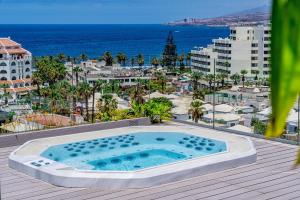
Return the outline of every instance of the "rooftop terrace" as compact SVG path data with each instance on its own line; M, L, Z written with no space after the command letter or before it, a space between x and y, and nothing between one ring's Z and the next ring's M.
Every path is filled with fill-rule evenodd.
M256 146L258 156L255 164L245 166L207 175L195 177L194 178L161 186L142 189L118 190L89 189L85 188L69 188L57 187L25 175L9 168L7 163L7 159L10 152L17 148L17 146L0 149L0 162L2 199L7 200L15 200L20 199L24 200L51 199L60 200L58 199L71 200L87 199L92 200L119 199L126 200L139 199L143 200L152 199L163 199L167 200L176 199L187 200L194 199L239 199L253 199L257 200L274 199L299 199L300 193L300 169L296 169L292 170L292 168L298 147L286 144L254 138L251 138Z

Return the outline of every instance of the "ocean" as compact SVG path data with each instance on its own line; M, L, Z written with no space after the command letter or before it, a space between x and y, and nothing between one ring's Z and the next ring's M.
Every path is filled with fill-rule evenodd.
M54 55L61 53L72 56L78 56L82 53L86 54L91 58L97 58L106 51L110 51L115 56L119 51L125 53L128 58L134 57L140 53L144 55L146 63L154 56L158 57L162 54L166 40L169 31L173 31L174 38L177 46L178 53L186 53L195 47L205 46L211 43L211 39L229 36L229 29L224 27L187 26L148 25L0 25L0 37L9 37L21 44L35 56Z

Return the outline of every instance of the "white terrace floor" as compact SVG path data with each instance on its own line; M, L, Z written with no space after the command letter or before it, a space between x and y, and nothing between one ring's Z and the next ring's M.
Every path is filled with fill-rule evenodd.
M56 200L79 200L83 199L96 200L104 200L108 199L123 200L129 200L138 199L142 200L159 199L169 200L174 199L186 200L195 199L209 199L213 200L222 199L238 200L245 199L253 200L274 199L280 199L284 200L293 199L300 199L300 169L291 170L293 165L297 150L297 147L280 143L252 138L257 150L258 156L257 163L233 169L211 174L196 177L186 180L156 187L141 189L119 190L110 191L101 189L71 188L56 187L23 174L9 168L7 163L9 153L18 147L0 148L0 162L1 184L2 199L7 200L35 200L40 199L47 200L51 199Z

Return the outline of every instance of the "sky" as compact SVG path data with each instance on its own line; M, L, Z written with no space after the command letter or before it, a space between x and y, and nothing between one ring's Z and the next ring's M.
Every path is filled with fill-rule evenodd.
M0 0L0 12L1 10L0 24L157 24L190 17L197 18L202 18L219 16L270 4L270 0Z

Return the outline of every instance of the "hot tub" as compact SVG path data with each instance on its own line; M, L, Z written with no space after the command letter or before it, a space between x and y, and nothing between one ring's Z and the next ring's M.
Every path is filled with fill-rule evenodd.
M55 137L34 140L26 143L10 154L9 161L10 167L45 181L59 186L70 187L99 187L108 189L131 188L137 188L148 187L160 184L183 179L227 169L238 166L252 163L256 161L256 152L251 141L248 138L217 131L203 128L184 126L152 126L148 127L130 127Z

